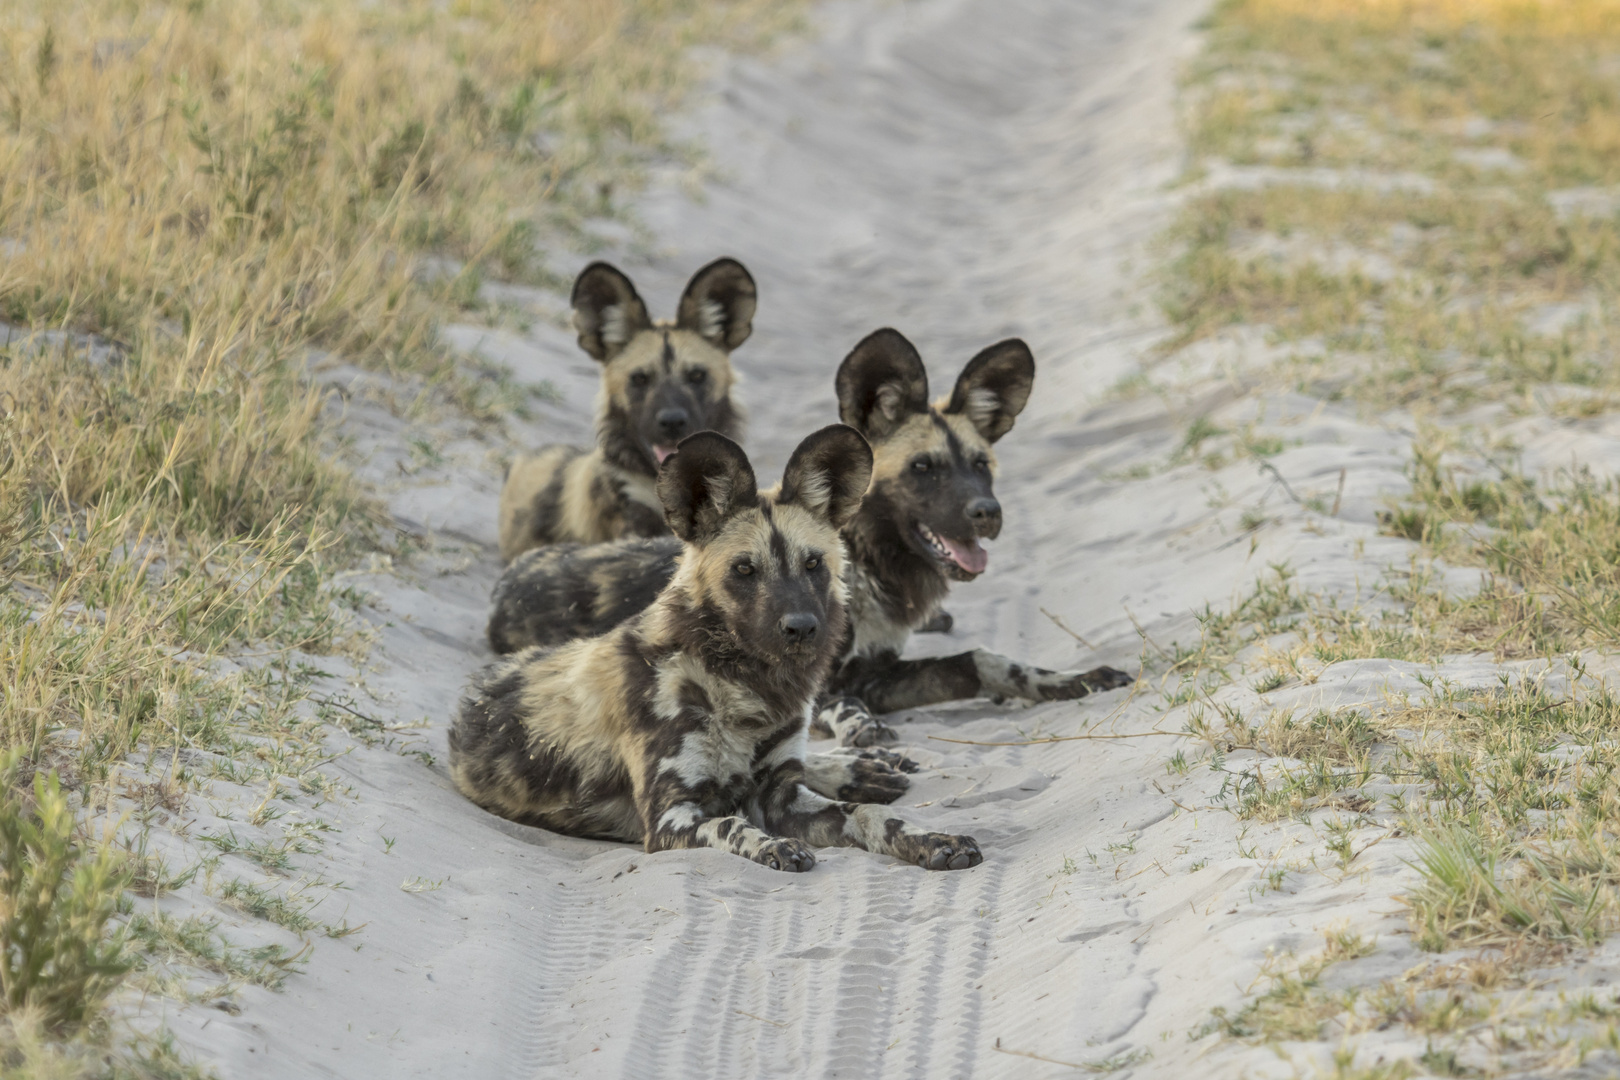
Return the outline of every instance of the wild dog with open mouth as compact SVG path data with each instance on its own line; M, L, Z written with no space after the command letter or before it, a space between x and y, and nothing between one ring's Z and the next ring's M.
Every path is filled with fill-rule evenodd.
M682 438L699 430L714 430L733 438L740 437L741 415L731 396L735 379L728 356L750 336L757 295L753 279L739 262L724 257L700 269L684 289L674 322L653 322L629 278L607 263L592 263L577 278L571 298L580 347L603 365L594 450L554 444L512 464L503 487L499 510L499 547L506 562L532 547L567 541L594 543L622 538L669 535L655 491L658 466Z
M1133 678L1110 667L1060 673L1018 663L984 648L945 657L909 660L899 658L910 634L937 612L953 581L974 581L989 559L979 540L999 535L1003 514L992 489L996 464L991 446L1010 430L1033 389L1034 359L1024 342L1011 338L979 352L962 371L948 399L930 405L925 367L912 344L894 329L869 334L845 359L835 378L841 418L868 438L876 455L871 490L842 534L848 551L849 626L817 716L817 731L835 733L845 746L867 746L894 736L873 714L980 696L1060 701L1131 684ZM667 539L562 548L528 554L509 567L496 586L488 638L497 652L597 633L650 602L675 570L680 547Z
M872 451L855 429L836 424L806 438L791 456L778 490L757 493L754 473L739 446L715 432L688 437L661 470L657 489L669 523L683 545L674 575L649 607L608 633L551 649L535 646L492 665L476 677L450 732L450 771L459 789L480 806L508 818L569 834L641 842L648 851L705 846L733 852L776 869L802 871L814 866L813 846L858 846L934 869L963 869L983 861L972 838L917 830L877 805L832 801L806 786L804 755L807 717L836 658L846 630L844 554L838 530L852 519L871 478Z
M952 582L972 581L987 568L988 554L979 542L1000 535L1003 510L992 492L996 463L992 448L1013 426L1031 394L1035 370L1033 354L1021 339L1008 339L980 351L962 370L948 398L929 404L926 369L914 346L899 332L885 328L866 337L844 360L835 379L841 418L869 438L875 455L873 482L861 510L842 533L850 553L851 637L829 682L827 698L817 717L817 730L829 730L849 746L894 738L893 732L871 715L982 696L1042 701L1078 699L1093 692L1131 685L1133 677L1105 665L1085 672L1047 670L1020 663L981 647L951 656L909 659L899 657L911 633L936 616Z

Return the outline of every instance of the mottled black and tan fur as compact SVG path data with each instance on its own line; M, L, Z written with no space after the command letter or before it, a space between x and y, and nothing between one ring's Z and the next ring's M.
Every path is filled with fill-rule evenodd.
M655 490L659 464L687 434L710 429L738 439L743 420L731 396L736 382L729 355L749 337L757 296L753 279L735 259L720 259L700 269L686 286L673 321L654 323L630 279L607 263L593 263L578 276L571 298L580 347L603 365L594 449L553 444L515 462L507 474L499 506L499 546L504 561L537 546L563 542L589 543L669 534Z
M808 437L792 454L779 489L760 494L747 459L734 442L711 431L686 438L661 471L657 490L671 528L684 544L673 576L650 606L606 634L551 648L533 646L477 675L453 725L450 741L452 777L468 798L504 817L566 833L644 843L648 851L703 846L724 849L777 869L801 871L814 865L814 846L858 846L934 869L961 869L982 861L972 838L919 831L880 806L830 800L808 786L804 761L807 717L836 660L846 629L844 554L838 530L852 519L871 478L872 451L856 430L838 424Z
M948 398L929 404L926 370L914 347L898 332L885 328L865 338L845 359L835 379L841 418L869 438L875 457L872 485L858 513L842 531L848 553L849 627L816 722L848 745L867 745L893 736L872 714L979 696L1060 701L1131 683L1130 676L1105 666L1086 672L1056 672L1018 663L984 648L926 660L900 658L910 634L936 616L952 582L972 581L986 568L988 556L978 541L999 535L1003 514L992 489L996 465L992 445L1010 430L1033 389L1034 359L1024 342L1013 339L988 347L967 363ZM497 588L500 599L490 625L491 644L499 648L599 633L615 619L648 603L670 573L677 548L668 540L581 548L543 561L532 555L512 565Z
M912 344L896 330L882 329L866 337L844 360L835 379L841 419L866 435L874 449L874 479L859 512L842 533L849 552L850 634L829 682L818 724L854 746L893 736L868 710L881 713L976 697L1066 700L1132 683L1131 677L1107 666L1084 672L1043 670L980 648L950 656L901 659L909 635L936 617L952 582L972 581L985 570L989 558L978 541L999 536L1003 511L992 490L996 464L992 446L1010 430L1030 397L1036 369L1026 343L1012 338L982 350L963 368L948 397L930 404L925 366Z

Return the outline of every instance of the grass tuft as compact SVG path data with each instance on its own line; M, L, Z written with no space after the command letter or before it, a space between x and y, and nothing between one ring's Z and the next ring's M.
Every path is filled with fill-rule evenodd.
M107 846L90 852L73 841L74 816L55 774L34 773L31 806L16 791L23 763L19 750L9 751L0 770L0 990L7 1013L25 1013L44 1030L72 1034L98 1017L108 996L131 965L121 935L107 933L108 922L116 912L127 880L118 856Z

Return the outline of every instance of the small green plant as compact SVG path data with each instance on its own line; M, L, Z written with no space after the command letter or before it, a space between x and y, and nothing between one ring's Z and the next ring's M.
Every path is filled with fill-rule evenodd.
M1328 834L1327 848L1338 858L1340 869L1347 869L1355 856L1351 838L1355 828L1355 824L1336 819L1326 823L1325 828Z
M136 914L129 922L129 932L149 959L172 963L179 962L226 978L228 983L214 989L203 997L223 996L233 992L232 983L243 982L275 990L280 989L287 976L298 971L311 949L307 945L296 953L289 953L285 947L275 943L249 948L235 948L220 934L218 921L193 915L179 919L155 909L151 914Z
M0 985L6 1009L31 1011L48 1028L73 1028L96 1016L106 998L131 967L121 934L107 934L108 921L115 913L128 876L117 854L107 846L89 852L73 840L74 819L55 773L34 773L32 808L19 797L16 786L22 759L20 750L8 752L0 772Z
M1183 439L1182 448L1185 453L1196 453L1199 448L1205 441L1225 434L1225 430L1216 425L1207 415L1198 417L1190 423Z
M225 902L251 916L268 920L296 933L304 933L317 925L306 913L304 908L298 906L291 900L262 887L240 879L234 879L225 883L218 895Z
M1274 691L1286 683L1288 677L1285 672L1278 670L1272 670L1253 683L1252 687L1257 693L1264 694Z

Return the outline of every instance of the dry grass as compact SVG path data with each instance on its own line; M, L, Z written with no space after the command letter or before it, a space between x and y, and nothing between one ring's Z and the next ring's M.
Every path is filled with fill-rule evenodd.
M1191 75L1189 129L1201 161L1272 168L1271 182L1255 188L1218 190L1192 200L1175 235L1179 253L1166 276L1165 307L1187 342L1236 323L1268 326L1284 340L1313 343L1310 357L1284 367L1291 379L1318 392L1419 410L1484 402L1586 415L1607 409L1620 389L1616 352L1620 315L1620 89L1614 78L1614 57L1620 53L1620 6L1610 0L1445 2L1238 0L1223 5L1212 20L1211 47ZM1330 171L1340 182L1328 185L1304 169ZM1569 190L1588 210L1559 200Z
M660 146L655 116L690 75L682 49L693 42L750 43L793 17L782 4L689 2L400 3L364 10L330 1L157 5L34 0L0 12L0 313L17 325L73 331L55 347L16 345L0 353L0 567L12 588L0 636L10 682L0 713L0 739L38 751L51 728L102 723L124 744L147 701L164 699L167 655L252 638L319 652L334 636L320 584L324 557L363 522L358 490L320 445L321 396L299 380L306 350L319 347L365 363L449 375L434 341L434 323L485 271L516 278L544 275L536 238L586 214L610 211L614 189L634 180L634 158ZM422 259L449 256L460 272L428 280Z
M408 375L475 416L497 419L505 403L481 381L465 379L436 340L439 321L480 308L484 280L554 283L549 248L590 245L589 220L618 216L652 154L694 160L693 149L670 144L657 121L693 78L690 45L754 46L795 23L800 5L759 0L453 0L394 0L377 6L310 0L130 4L121 0L21 0L0 7L0 321L0 436L0 745L57 768L82 807L105 806L130 783L115 765L132 748L169 749L170 774L147 786L166 793L211 775L325 796L332 782L319 773L323 727L303 704L306 680L293 654L363 649L344 612L357 599L329 587L330 571L377 538L365 494L338 463L323 423L327 403L305 372L312 354ZM52 1048L53 1028L26 1005L0 1022L0 1055L17 1075L188 1075L189 1068L160 1036L109 1064L103 1049ZM201 934L158 929L137 939L149 950L189 953L200 967L248 978ZM217 889L223 900L261 918L290 920L286 899L227 880ZM254 669L223 677L210 659L234 652ZM163 874L137 860L141 884L161 892Z

